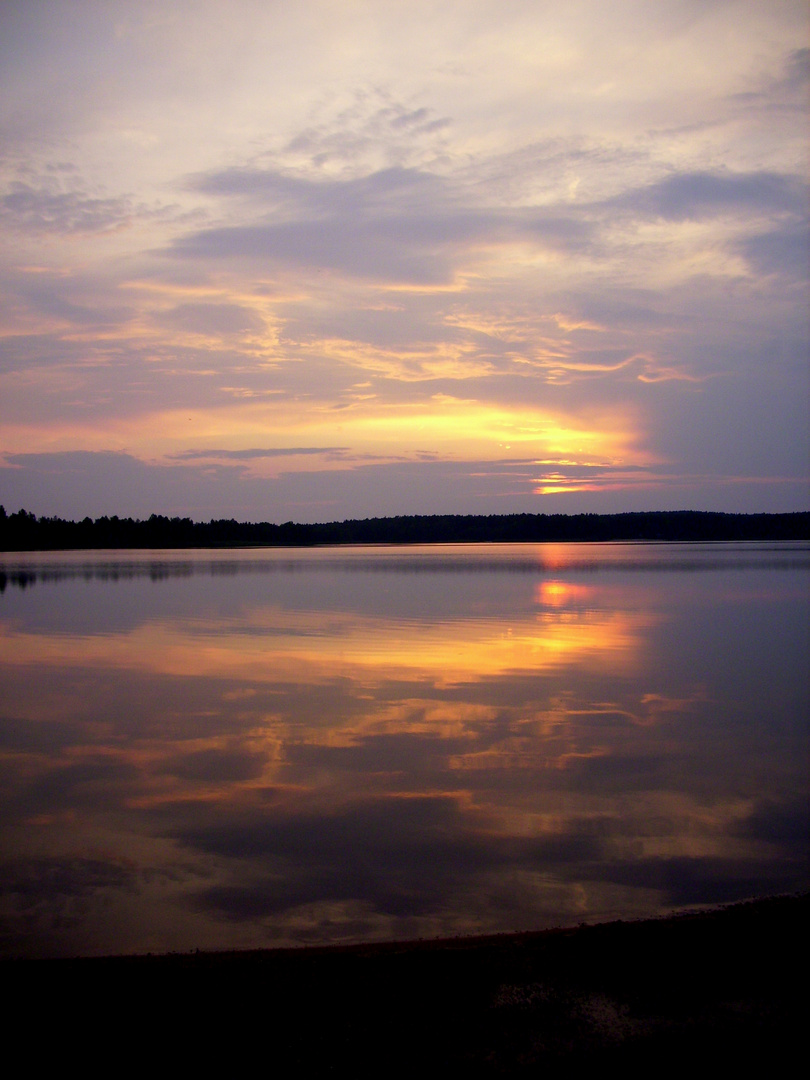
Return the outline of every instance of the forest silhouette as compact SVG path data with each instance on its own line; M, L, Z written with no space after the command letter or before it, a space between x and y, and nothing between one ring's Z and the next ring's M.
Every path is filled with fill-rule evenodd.
M289 547L347 544L414 544L498 542L719 541L805 541L810 539L810 512L745 514L691 511L663 511L608 514L409 515L322 523L253 523L224 519L196 522L191 519L153 514L146 520L105 516L74 521L53 517L39 517L23 509L9 515L0 505L0 551L124 548L220 548L250 546Z

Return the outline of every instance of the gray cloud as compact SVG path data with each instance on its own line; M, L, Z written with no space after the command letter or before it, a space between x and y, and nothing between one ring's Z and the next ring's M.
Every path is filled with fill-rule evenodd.
M224 782L235 782L256 779L262 775L267 759L266 753L236 748L203 750L174 756L161 764L159 771L189 780Z
M285 174L273 169L240 168L234 167L194 178L190 183L191 188L204 193L231 196L247 196L265 203L305 208L333 213L339 210L362 210L366 212L389 207L397 200L405 200L409 206L416 197L433 202L449 197L448 184L439 177L414 168L392 167L376 171L356 178L319 180Z
M35 858L18 858L7 861L3 867L4 890L22 899L24 908L34 908L45 902L51 910L61 908L64 900L84 897L104 889L134 889L139 872L122 860L90 858L78 856ZM79 919L84 912L78 912Z
M479 243L498 244L527 240L552 251L608 253L599 235L607 212L620 211L631 217L656 217L675 222L733 214L803 214L807 199L807 187L798 177L771 172L701 172L677 173L642 187L630 188L606 201L525 206L480 205L446 179L412 168L394 167L351 179L311 180L270 170L232 168L194 179L195 190L224 197L250 199L260 217L254 222L200 230L175 239L167 253L184 259L241 258L343 271L360 278L437 283L447 282L470 248Z
M41 269L33 273L0 267L0 285L7 314L7 326L2 336L4 340L3 361L7 363L8 357L28 335L12 331L15 318L26 320L31 316L42 316L82 328L123 326L134 316L135 308L121 302L121 294L110 288L109 283L78 273L67 276L55 271ZM36 351L37 355L49 351L47 335L37 335L40 345ZM58 335L51 334L50 345L58 342Z
M229 885L199 892L195 905L238 920L280 912L301 903L354 898L371 904L377 911L402 915L419 915L441 905L455 880L460 887L471 874L507 864L519 854L509 845L477 832L480 813L462 810L453 797L413 794L408 797L373 797L320 813L285 813L270 817L259 807L254 813L222 822L208 821L181 831L176 836L184 845L209 853L253 862L257 867L272 861L295 872L275 876L275 882L263 878L257 888L249 884Z
M4 814L11 820L37 813L44 804L56 810L68 807L80 807L87 811L113 811L126 799L130 787L138 784L139 772L134 766L102 756L96 757L89 756L84 760L68 766L60 764L24 785L17 794L4 801Z
M754 235L741 242L740 249L756 272L767 275L775 274L781 277L788 277L805 282L810 274L810 235L806 222Z
M525 239L553 249L580 248L590 239L594 225L563 210L480 206L460 196L445 179L419 170L394 167L349 180L311 180L282 174L274 170L230 169L194 179L195 189L220 196L247 196L263 205L262 217L252 223L199 230L176 239L166 253L180 258L241 258L344 271L358 278L445 284L471 245ZM268 204L277 220L266 220Z
M805 89L810 81L810 48L805 47L796 50L789 54L785 67L785 80L788 85L800 89Z
M367 225L356 225L350 228L342 222L301 222L288 225L264 225L210 229L183 238L173 243L170 254L189 259L240 258L342 271L360 278L388 278L402 282L416 281L425 284L445 284L451 277L451 259L432 244L434 251L413 250L415 245L406 242L404 247L392 248L382 229Z
M210 334L233 335L244 333L261 333L265 328L265 322L253 311L240 305L221 303L184 303L155 316L155 321L165 326L175 327L195 333Z
M133 214L131 202L126 197L104 198L93 197L81 192L54 190L51 185L37 187L18 181L11 185L10 190L0 197L0 215L14 228L37 233L82 233L105 232L120 228L129 222Z
M233 460L247 460L293 456L326 454L331 456L339 454L350 449L349 447L291 447L287 448L255 448L240 450L214 449L189 450L170 456L170 460L190 460L214 458L221 458Z
M801 880L802 866L800 861L776 861L761 868L753 858L679 856L620 861L593 869L602 880L609 880L619 884L659 891L665 903L678 906L702 903L729 903L756 895L793 891Z
M58 851L41 856L25 855L5 859L0 867L2 890L0 894L0 951L5 956L45 956L74 955L88 948L89 943L82 941L86 925L95 918L104 918L116 901L124 897L132 900L141 890L146 876L131 858L120 852L62 853ZM64 939L75 932L79 938L65 948Z
M655 216L674 221L692 220L734 212L775 213L801 213L807 206L807 185L798 178L765 171L741 173L725 172L695 172L676 174L642 188L631 189L603 204L643 216Z
M805 115L807 104L807 89L810 82L810 49L805 47L793 50L785 55L779 73L768 78L762 88L755 90L745 90L732 96L734 100L762 105L767 109L795 109Z

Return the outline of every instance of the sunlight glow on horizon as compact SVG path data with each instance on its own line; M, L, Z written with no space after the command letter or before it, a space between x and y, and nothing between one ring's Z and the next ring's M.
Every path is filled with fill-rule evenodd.
M219 512L249 519L313 518L423 513L640 510L684 508L747 511L805 509L808 497L807 171L808 11L791 0L765 6L745 0L707 7L579 0L562 11L526 0L441 10L432 5L360 4L339 15L324 0L305 0L288 11L249 0L235 0L225 21L218 4L177 1L169 16L128 0L109 8L44 0L35 9L6 4L0 17L0 127L7 152L0 170L0 343L0 503L40 514ZM505 452L555 462L559 476L494 478ZM247 449L290 450L341 446L341 455L234 458ZM621 474L629 467L648 470L644 482ZM597 461L599 479L576 472ZM457 484L457 465L476 463Z

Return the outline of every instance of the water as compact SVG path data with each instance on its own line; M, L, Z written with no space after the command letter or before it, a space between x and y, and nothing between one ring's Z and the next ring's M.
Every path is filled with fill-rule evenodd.
M603 544L348 548L294 551L83 552L0 556L0 951L6 955L65 955L291 945L505 931L652 914L807 887L808 602L810 551L806 545Z

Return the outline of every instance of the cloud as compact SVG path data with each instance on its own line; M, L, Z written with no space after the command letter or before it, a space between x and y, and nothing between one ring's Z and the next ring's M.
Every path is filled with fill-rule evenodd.
M216 449L198 450L189 450L168 456L170 460L190 460L216 458L235 460L249 460L292 456L329 455L338 455L349 450L349 447L320 447L255 448L239 450Z
M269 268L273 263L344 272L362 279L380 279L399 283L444 284L452 279L452 262L447 252L442 251L440 239L434 236L425 245L408 239L404 221L396 222L402 243L392 244L391 224L386 228L370 223L352 223L334 220L325 222L300 222L291 224L230 227L204 230L175 241L168 254L187 259L241 259L262 264ZM425 232L424 220L419 227Z
M207 194L249 197L258 202L277 207L288 207L332 214L339 210L371 212L389 207L401 200L410 206L415 198L434 202L448 195L447 184L439 177L413 168L391 167L348 179L335 178L321 179L282 173L276 169L260 169L248 167L233 167L192 178L189 182L190 188Z
M729 438L719 429L709 440L719 458L713 471L685 473L675 466L637 467L623 463L586 465L567 462L505 457L493 460L447 461L424 452L407 461L364 462L362 457L341 450L336 466L303 471L285 471L274 477L253 476L243 460L198 463L196 455L183 464L151 464L124 453L75 451L61 454L6 454L7 467L0 467L0 501L9 512L31 508L31 490L39 493L35 513L76 518L74 507L80 504L90 516L110 515L148 517L152 512L204 520L219 518L259 521L330 521L402 514L578 512L571 498L586 491L593 507L614 513L618 501L623 510L672 509L673 502L699 510L779 510L806 492L804 475L788 461L774 461L787 471L738 480L730 473L735 457L726 447ZM661 419L664 439L678 438L677 423ZM697 461L703 451L699 412L694 420Z
M789 51L782 58L779 71L766 77L758 88L739 92L733 98L746 103L756 103L771 111L792 109L805 115L807 106L807 91L810 80L810 49L805 47Z
M130 223L135 209L127 197L97 198L78 191L60 191L52 185L35 187L17 180L0 199L0 215L12 229L36 233L73 234L107 232L119 229Z
M702 172L687 172L673 175L641 188L631 189L602 205L623 209L637 215L658 217L671 221L695 220L730 213L800 213L806 208L808 192L807 187L798 177L763 171L759 172L735 173L729 171L716 173Z
M24 345L26 338L37 338L33 353L41 358L55 348L69 351L71 346L60 340L61 332L72 327L80 328L85 331L93 327L103 332L114 326L122 328L136 315L137 310L131 303L122 303L122 295L101 275L78 272L65 273L56 266L0 267L0 286L3 312L0 308L0 339L4 342L2 366L8 367L10 356ZM82 346L86 352L88 346L86 342Z
M789 87L804 90L810 82L810 48L805 47L792 51L788 56L785 66L785 82Z
M126 799L128 790L138 784L139 770L128 762L114 760L107 756L89 754L74 764L62 764L58 762L42 775L28 780L17 794L5 800L5 812L9 820L38 814L46 805L52 813L57 813L67 807L80 808L88 812L111 811Z
M490 207L466 197L444 178L415 169L393 167L350 179L312 179L285 175L275 170L231 169L196 178L193 187L208 194L249 197L264 208L257 222L198 230L176 239L165 253L188 260L235 258L340 271L359 278L446 285L475 246L528 242L554 250L578 249L586 245L594 229L591 223L562 209ZM269 208L273 221L264 220Z
M469 875L509 863L516 853L494 837L479 834L476 826L481 815L461 808L454 797L412 794L407 797L371 797L316 813L282 813L271 817L261 812L222 823L206 822L178 833L177 840L195 850L239 860L250 860L258 869L264 865L289 866L289 872L261 878L259 882L217 886L197 893L194 906L232 919L243 920L280 913L301 904L326 900L358 899L387 914L417 916L438 908L454 890L451 883L457 881L460 888Z
M120 900L135 902L141 892L145 876L132 859L122 852L61 852L57 850L43 855L19 855L3 859L1 866L3 884L0 894L0 951L6 956L43 956L76 955L94 947L85 937L88 923L109 917L110 907ZM77 937L65 948L65 940L75 933Z
M393 167L347 179L302 177L274 169L232 168L193 178L193 189L229 200L248 200L256 221L203 229L175 238L166 253L185 260L239 258L268 265L291 265L345 273L361 279L446 285L467 262L487 251L518 244L536 245L537 250L611 259L616 244L609 231L617 210L631 219L657 218L671 223L704 220L730 215L745 216L802 215L807 205L807 188L798 176L770 171L679 172L643 186L632 186L602 202L546 198L541 205L510 205L473 196L469 183L413 168ZM571 147L569 168L583 161L583 153Z
M262 776L267 760L268 753L237 748L233 749L217 748L176 755L165 760L160 766L160 771L186 780L220 782L237 782L256 779Z
M737 835L769 843L781 849L785 855L800 863L806 856L808 840L810 836L810 815L806 799L785 798L767 798L756 801L749 817L739 822L735 830Z
M309 124L282 147L284 156L316 168L337 166L356 171L360 163L379 162L381 158L391 166L405 167L420 160L436 160L447 150L451 118L437 114L432 108L424 106L415 109L393 98L382 89L356 90L351 103L341 108L337 116L327 116L317 122Z
M783 504L784 461L801 459L807 423L794 416L806 383L806 189L803 182L808 49L799 48L808 21L795 5L737 15L735 5L677 5L655 10L631 1L607 12L591 1L559 9L520 1L504 13L495 3L475 4L461 18L424 7L419 18L361 6L345 21L323 4L279 11L248 2L245 18L223 19L214 3L139 14L127 3L115 17L80 3L69 19L54 7L44 36L35 15L16 9L5 36L0 121L9 137L0 180L0 220L6 241L0 275L2 450L124 449L142 464L75 467L60 493L51 466L29 459L3 471L3 493L39 512L170 512L262 518L277 497L285 516L361 516L397 509L547 509L511 463L499 495L492 466L508 439L477 446L476 409L518 413L526 403L580 431L609 411L660 466L645 478L652 484L680 461L684 498L713 499L696 478L721 474L722 509L755 508L754 486L735 508L727 503L726 476L759 486L770 475L772 508ZM470 403L466 427L458 408L422 442L402 420L434 406L440 395ZM609 509L605 485L589 481L552 509ZM643 498L625 475L613 498ZM663 481L647 498L672 497ZM460 459L479 462L474 481Z
M214 303L185 303L155 315L155 321L164 326L177 328L199 334L237 335L247 333L262 333L267 325L254 311L239 304Z
M123 860L88 858L77 855L73 856L42 858L18 858L7 861L3 866L4 891L16 895L21 901L24 909L35 910L45 903L52 918L67 900L74 900L89 896L101 890L126 888L134 891L138 872ZM76 913L78 919L84 915L80 907Z
M663 903L674 906L730 903L757 895L773 894L795 890L801 864L798 859L793 863L776 861L763 867L752 857L729 857L706 855L700 857L684 856L663 857L621 861L598 868L599 878L638 889L650 889L659 891Z
M740 242L740 249L756 273L767 275L777 275L781 278L791 278L797 281L806 282L810 276L810 229L807 222L797 222L789 226L753 235Z
M418 858L419 851L443 842L451 826L459 827L466 817L453 796L441 794L415 797L379 796L353 801L345 805L312 812L308 811L266 816L259 807L244 820L236 812L225 822L212 819L183 830L177 837L185 843L209 852L239 858L275 855L297 857L327 864L334 863L334 849L375 851L380 855L397 852L406 858Z

